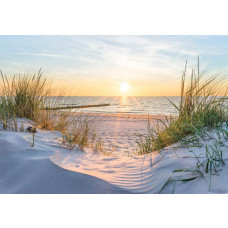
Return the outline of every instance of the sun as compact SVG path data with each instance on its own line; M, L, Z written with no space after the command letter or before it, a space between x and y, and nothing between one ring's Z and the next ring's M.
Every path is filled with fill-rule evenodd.
M124 82L123 81L120 85L120 89L122 93L123 91L125 93L129 91L129 87L130 87L128 83Z

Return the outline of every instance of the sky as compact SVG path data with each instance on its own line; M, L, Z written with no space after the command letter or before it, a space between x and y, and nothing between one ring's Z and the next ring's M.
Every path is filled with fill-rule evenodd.
M53 80L54 84L58 87L63 87L67 88L67 95L86 96L119 96L123 95L136 96L174 96L179 95L181 76L186 60L188 60L189 72L197 66L197 57L199 54L200 60L200 69L206 69L210 71L216 70L226 72L228 71L228 36L129 36L80 36L0 36L0 68L4 74L11 76L15 74L24 73L35 73L41 68L44 75ZM122 90L123 83L128 85L126 90Z

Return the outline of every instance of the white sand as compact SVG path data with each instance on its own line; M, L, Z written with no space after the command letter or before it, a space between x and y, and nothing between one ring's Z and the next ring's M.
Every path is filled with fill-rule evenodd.
M123 117L117 116L100 116L98 115L93 118L97 120L96 132L102 139L104 143L104 149L106 153L111 153L114 155L120 155L130 156L135 151L137 144L136 142L139 134L145 134L146 132L148 122L147 117L140 117L142 118L136 116L130 117L123 115Z
M71 171L61 168L53 163L50 158L60 151L64 153L72 153L59 147L57 142L52 133L48 132L37 132L35 147L30 147L31 136L29 134L16 132L0 132L0 193L46 193L44 194L53 193L127 193L127 191L122 189L117 188L108 183L107 182L93 176Z
M27 133L4 131L0 131L0 193L158 193L175 169L191 168L196 165L196 160L191 152L187 149L180 148L174 149L177 145L168 148L159 155L153 155L137 156L133 155L131 150L135 145L136 134L142 134L146 132L147 119L110 117L100 117L98 132L106 142L105 148L110 148L110 144L118 143L112 154L108 155L89 152L82 152L76 149L70 151L60 146L57 136L59 132L53 132L38 131L35 137L35 146L30 148L30 142L32 138L31 134ZM209 187L210 181L209 174L186 183L181 182L177 182L174 193L223 193L228 193L228 182L226 181L228 173L228 169L226 164L218 174L212 176L212 184L211 191L209 192ZM199 148L194 148L190 148L198 155L205 156L205 147ZM167 186L161 193L173 193L174 182L167 185ZM195 176L195 173L184 174L176 173L175 178L187 178ZM228 160L227 141L223 139L225 146L222 147L224 158ZM212 143L212 141L205 141L203 145Z

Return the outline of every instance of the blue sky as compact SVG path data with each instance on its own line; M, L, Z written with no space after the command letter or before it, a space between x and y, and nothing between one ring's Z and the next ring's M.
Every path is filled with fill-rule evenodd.
M119 86L121 82L126 82L131 86L130 95L177 95L181 74L186 60L189 60L189 67L195 67L197 60L197 55L200 55L201 68L208 67L213 70L221 70L226 71L228 68L228 36L0 36L0 68L4 73L9 75L26 72L36 72L41 67L44 73L60 84L70 85L73 90L73 95L120 95Z

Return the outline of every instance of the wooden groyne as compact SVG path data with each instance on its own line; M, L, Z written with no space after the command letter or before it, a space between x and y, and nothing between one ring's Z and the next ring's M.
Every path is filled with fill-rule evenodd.
M46 107L45 110L56 110L71 109L75 109L84 108L97 107L110 106L110 104L98 104L96 105L88 105L74 106L76 105L67 106L51 107Z

